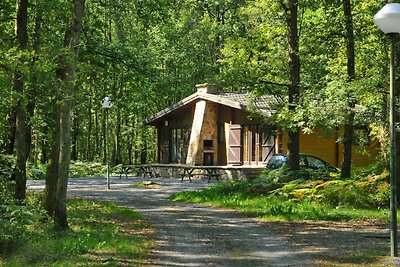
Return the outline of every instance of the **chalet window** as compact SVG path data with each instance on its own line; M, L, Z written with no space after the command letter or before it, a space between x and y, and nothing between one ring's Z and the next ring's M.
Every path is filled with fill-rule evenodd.
M204 150L207 151L207 150L209 151L213 151L213 140L204 140L203 142Z
M186 163L186 160L188 149L190 138L190 129L180 128L176 128L178 129L170 129L170 162L173 163L182 163L182 164Z
M273 128L263 128L258 125L231 125L229 132L229 140L228 163L231 164L241 164L248 165L266 163L275 152L275 138Z

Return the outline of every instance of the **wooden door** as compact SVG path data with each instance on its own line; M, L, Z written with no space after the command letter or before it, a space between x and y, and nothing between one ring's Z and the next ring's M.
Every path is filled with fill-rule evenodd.
M263 129L262 136L262 141L261 139L262 147L262 161L263 163L267 163L272 156L274 155L275 147L275 141L274 130L271 126L271 128L267 128Z
M229 126L229 145L227 158L228 164L239 165L243 164L242 163L241 157L242 147L241 136L242 138L242 129L241 125L235 124Z
M261 160L260 157L260 133L258 125L245 125L243 128L243 163L246 165L258 165L259 161Z

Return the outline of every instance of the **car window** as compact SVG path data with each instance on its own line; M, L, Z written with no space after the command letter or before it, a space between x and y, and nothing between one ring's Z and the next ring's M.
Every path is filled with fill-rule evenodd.
M325 162L324 162L321 160L317 158L311 156L307 156L307 162L309 167L312 168L325 168L326 166Z
M270 160L267 165L267 167L273 169L282 167L286 162L286 156L284 155L274 155Z

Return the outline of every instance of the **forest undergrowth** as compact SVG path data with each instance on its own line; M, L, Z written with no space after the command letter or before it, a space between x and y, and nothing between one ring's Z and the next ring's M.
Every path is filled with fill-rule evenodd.
M389 177L388 171L381 168L378 163L365 168L354 171L350 179L340 179L340 173L317 170L302 169L297 171L291 171L286 168L270 171L266 171L257 179L249 181L245 180L236 180L221 182L212 187L199 192L184 192L170 196L174 200L208 204L232 208L253 216L277 220L307 220L348 221L369 220L388 221L390 192Z

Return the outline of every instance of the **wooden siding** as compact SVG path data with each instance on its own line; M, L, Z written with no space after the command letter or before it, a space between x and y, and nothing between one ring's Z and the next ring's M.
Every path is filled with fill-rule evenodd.
M340 166L343 160L343 144L336 144L336 137L334 133L327 135L322 132L324 131L320 129L316 129L313 133L309 134L300 133L300 153L310 154L318 157L324 160L330 164L334 166ZM364 166L369 164L373 162L378 155L379 145L377 141L372 140L370 146L361 148L369 153L366 155L362 155L360 152L361 150L359 146L353 145L352 161L354 166ZM284 132L282 139L282 149L280 152L286 153L287 149L288 135Z

